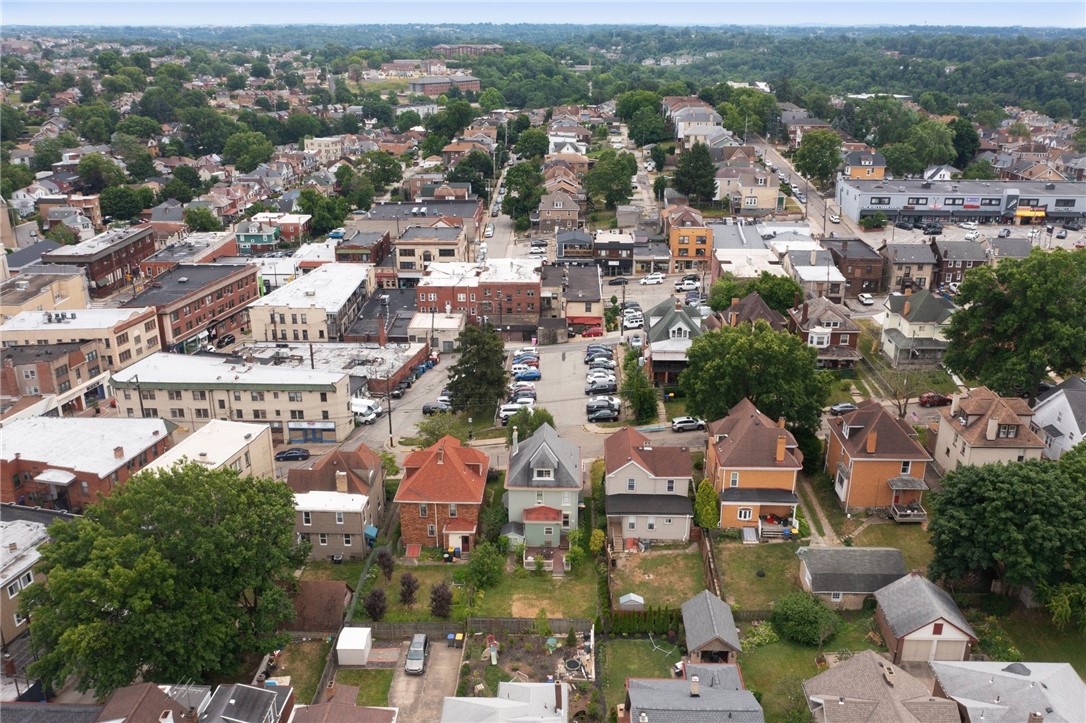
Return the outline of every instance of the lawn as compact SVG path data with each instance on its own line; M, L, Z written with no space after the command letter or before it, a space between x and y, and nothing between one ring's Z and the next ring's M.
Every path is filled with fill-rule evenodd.
M668 650L675 650L670 654L654 650L652 643L647 640L614 640L603 643L600 659L602 663L602 678L606 709L611 710L625 701L625 680L630 677L673 678L672 667L680 658L677 648L665 642L660 646Z
M304 642L290 642L278 657L278 667L274 674L290 677L298 702L307 705L312 702L322 675L331 643L323 639Z
M675 417L685 416L687 415L686 404L685 400L676 399L672 399L664 402L667 419L670 423Z
M612 596L615 600L624 594L633 592L642 596L647 606L665 606L677 608L685 601L705 589L704 568L700 555L696 549L692 552L673 553L660 552L621 556L618 560L618 567L612 575Z
M770 608L772 602L797 589L799 569L799 560L795 553L799 546L798 542L786 542L745 545L737 541L727 541L716 544L717 562L723 578L723 591L726 601L740 609L763 610ZM764 571L764 576L758 577L758 571Z
M376 565L371 567L370 575L373 581L367 588L365 592L374 587L384 587L388 606L383 622L409 622L434 620L430 613L429 607L431 588L445 581L451 586L454 566L442 564L413 566L397 565L390 581L386 582ZM400 581L405 573L412 573L419 583L414 605L409 608L399 601ZM463 588L453 587L454 601L453 618L463 619L464 610ZM359 596L354 615L354 619L365 619L366 615L362 603L365 597L365 593Z
M1044 609L1030 611L1018 610L1011 615L1000 620L1003 627L1012 638L1023 656L1023 660L1036 661L1069 662L1081 677L1086 677L1086 648L1083 644L1083 636L1075 634L1073 629L1067 628L1060 630L1052 623L1050 617Z
M808 478L818 503L827 520L833 528L838 537L842 539L857 529L862 522L861 518L854 516L850 518L846 515L834 490L831 478L824 472L820 472Z
M388 697L394 673L393 669L341 669L336 674L337 683L358 687L359 691L355 704L361 706L372 706L383 707L388 705Z
M843 379L834 381L831 387L830 394L825 403L826 407L840 403L853 402L853 397L851 391L853 384L853 380L849 379Z
M341 564L334 564L329 561L311 561L305 566L300 579L304 580L327 581L344 581L353 588L357 587L362 570L365 565L365 560L346 560Z
M799 495L807 510L814 510L811 491L807 486L801 485L796 487ZM820 536L825 536L825 530L819 517L812 512L811 514L804 514L804 518L809 518L808 522L814 531Z
M928 533L918 525L903 525L890 522L885 524L875 524L867 526L855 539L855 545L866 547L892 547L902 550L906 569L925 571L933 556L933 550L930 544Z
M467 440L470 432L474 439L494 439L506 437L507 432L504 427L493 426L493 419L473 419L472 425L468 423L469 417L463 413L454 414L440 415L444 418L448 418L450 423L447 429L447 433L462 440ZM421 446L421 439L417 436L405 436L398 439L400 445L417 447Z
M526 571L504 576L499 585L482 593L482 600L477 611L478 616L533 618L541 608L549 618L565 617L593 619L597 614L597 579L593 565L585 564L581 570L557 579L548 574L538 576Z

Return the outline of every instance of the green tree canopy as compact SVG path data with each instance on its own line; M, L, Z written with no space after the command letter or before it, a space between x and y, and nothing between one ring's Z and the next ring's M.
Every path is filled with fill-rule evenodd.
M91 153L81 158L78 164L78 173L81 181L90 193L97 193L110 186L121 185L126 181L124 172L115 162L98 153Z
M754 325L740 325L702 334L694 340L688 352L688 367L680 376L679 384L687 399L687 411L710 421L726 416L729 409L744 398L748 398L761 411L771 418L783 417L792 425L814 430L818 429L824 404L829 391L830 377L816 368L817 351L796 335L775 331L761 320Z
M966 180L994 180L998 178L998 174L990 161L984 159L980 159L971 162L963 169L962 178Z
M546 131L540 128L531 128L519 134L518 139L514 147L516 153L521 159L541 158L548 152L549 146L549 139Z
M913 148L919 163L925 167L951 162L957 158L958 152L954 143L954 133L947 125L932 119L921 121L908 130L906 142Z
M959 309L951 318L947 334L949 344L945 357L946 365L960 375L973 378L1003 394L1032 393L1051 368L1061 376L1081 372L1086 354L1086 273L1086 251L1057 249L1051 252L1036 249L1022 260L1006 259L995 269L986 265L972 269L966 274L960 290Z
M546 409L542 407L526 408L519 410L510 417L506 426L506 445L512 445L512 433L515 428L518 434L518 439L523 440L533 435L543 424L549 424L553 429L557 427L552 414Z
M924 168L920 161L914 148L905 141L888 145L879 149L886 160L888 170L897 177L920 174Z
M676 190L690 198L703 203L711 202L716 194L715 168L707 146L700 142L694 144L691 149L680 155L673 178L673 185Z
M215 232L223 230L223 225L209 208L201 206L194 206L185 209L183 216L185 222L193 232Z
M106 216L111 216L117 220L129 220L139 215L143 208L139 195L136 190L128 186L114 186L103 189L100 195L101 213Z
M661 96L654 92L647 90L632 90L616 96L616 115L626 121L633 119L637 113L643 109L648 109L658 114L662 113Z
M496 109L505 107L506 103L505 99L501 92L495 88L488 88L480 94L478 101L480 108L488 113Z
M844 621L839 614L832 610L821 600L808 592L795 591L776 601L773 607L770 623L782 638L803 645L821 647L835 636L844 625Z
M504 363L505 354L502 340L495 328L489 324L484 327L467 325L458 337L457 345L460 349L460 357L450 370L448 386L452 395L452 402L455 410L468 412L474 417L485 418L492 414L496 404L505 397L506 374Z
M299 195L299 206L303 213L311 215L310 226L310 233L315 236L321 236L342 225L349 211L347 200L341 197L326 197L314 188L304 188Z
M980 138L978 132L969 120L960 117L950 121L947 125L952 134L952 141L956 155L954 162L954 166L960 169L965 169L972 161L980 146Z
M609 209L613 209L620 204L627 203L632 196L632 187L631 176L627 162L615 154L610 148L598 158L596 164L584 174L583 185L594 206L597 202L602 201L602 205Z
M716 311L723 311L731 305L733 299L741 299L750 294L757 292L769 307L783 314L794 305L797 293L802 296L802 289L796 281L786 276L779 276L763 271L758 278L750 280L737 280L732 273L726 272L720 276L710 289L709 306Z
M630 138L639 146L657 142L668 138L667 130L662 116L659 110L647 107L641 107L628 122L628 133Z
M308 550L296 544L294 499L289 488L273 479L244 478L231 469L211 470L195 463L165 471L140 473L89 508L83 518L50 526L51 543L41 548L44 581L33 584L19 597L22 614L30 617L31 638L37 658L29 670L54 688L73 675L82 691L93 689L100 699L139 678L146 681L206 680L212 674L233 670L245 655L268 653L287 642L281 626L294 615L286 590Z
M234 164L238 171L245 173L251 172L261 164L270 160L275 152L272 142L261 132L240 132L232 135L226 140L222 153L223 159L228 163Z
M841 141L836 132L826 129L816 129L804 133L800 145L795 154L793 161L795 169L805 176L812 179L821 184L825 184L833 178L840 163L840 155Z
M710 479L704 478L699 483L696 490L694 509L695 521L699 527L714 529L718 527L720 518L720 506L718 494Z

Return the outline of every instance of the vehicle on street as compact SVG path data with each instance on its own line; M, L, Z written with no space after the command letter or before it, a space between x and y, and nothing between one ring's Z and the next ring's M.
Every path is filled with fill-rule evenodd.
M526 354L539 354L539 348L535 346L526 346L518 349L513 352L514 356Z
M858 294L857 299L862 305L869 306L874 304L874 300L872 295L868 293L862 293Z
M922 231L923 235L933 236L937 236L942 234L943 229L939 226L926 226Z
M484 233L484 238L492 238L494 235L494 223L488 223L485 228Z
M904 230L909 231L913 230L911 223L907 222L899 222L895 224L896 228Z
M1068 236L1068 232L1066 229L1062 229L1056 233L1055 236L1058 239L1066 239Z
M632 316L624 319L622 325L623 329L626 330L640 329L644 327L644 319L640 316Z
M627 342L631 349L640 349L643 343L641 335L635 334L629 337Z
M602 337L604 333L603 328L599 326L591 326L593 327L588 327L582 332L582 336L586 338L597 337Z
M515 381L537 381L541 379L541 374L539 370L535 368L529 368L528 370L517 373L513 377Z
M414 635L408 650L404 668L405 673L415 675L422 675L425 671L428 655L430 653L428 635L419 633Z
M617 364L612 359L606 358L596 358L589 362L589 369L602 369L613 370Z
M839 216L835 214L834 215L830 215L829 218L830 223L836 224L840 224L841 220Z
M693 281L700 282L702 277L698 274L687 274L682 277L681 281Z
M532 239L530 242L530 247L535 248L540 247L545 249L548 245L548 241L545 239Z
M585 394L589 395L614 394L617 390L617 386L614 382L596 381L591 381L586 384L585 389Z
M521 381L517 381L508 385L509 390L514 392L520 390L534 390L537 388L533 382Z
M975 231L970 231L965 234L964 240L971 241L978 240L980 235L979 232L974 230Z
M664 274L657 272L655 272L640 279L638 284L645 285L653 285L662 284L664 281Z
M617 276L609 279L608 281L608 285L613 286L617 286L624 285L628 284L629 280L626 276Z
M219 338L216 342L216 348L221 349L225 347L229 346L235 343L237 338L232 334L225 334Z
M390 392L390 396L393 398L398 399L402 398L406 393L407 387L400 384L397 384Z
M1075 221L1069 221L1063 224L1061 228L1071 231L1080 231L1083 229L1083 225L1079 222Z
M926 407L945 406L951 404L952 398L948 396L934 392L924 392L919 397L918 402L921 407Z
M704 420L688 416L677 417L672 420L672 430L676 432L699 430L704 429L706 425Z
M857 410L858 408L854 403L839 403L830 407L830 413L834 416L839 416L850 413Z
M1011 235L1011 229L1007 228L1002 228L998 233L998 238L1009 238Z
M676 291L681 292L699 290L701 285L700 281L682 280L678 282L677 281L674 287Z
M424 415L429 416L440 413L447 413L452 411L451 405L443 402L436 402L434 403L427 403L423 405L422 412Z
M959 223L960 228L968 230L977 230L978 227L976 222L968 221Z
M547 249L542 247L531 247L528 252L529 256L543 256L547 254Z
M592 423L618 421L620 414L618 410L607 408L593 410L587 414L587 421Z
M952 294L957 295L960 290L960 282L951 282L947 284L947 290Z
M291 448L279 452L275 454L275 461L301 461L308 460L311 455L307 449L298 447L300 448Z

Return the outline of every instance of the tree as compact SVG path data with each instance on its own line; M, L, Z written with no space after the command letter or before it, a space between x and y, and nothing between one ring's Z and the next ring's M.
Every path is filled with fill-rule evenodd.
M161 190L159 195L162 200L173 199L178 201L184 204L190 202L193 197L193 193L192 188L179 179L173 178L164 185Z
M341 226L348 212L348 203L344 198L324 196L314 188L304 188L299 195L299 206L303 212L311 216L310 225L310 232L315 236L321 236Z
M955 167L963 169L971 163L980 146L980 139L979 134L970 121L964 118L958 117L951 121L947 125L952 134L952 142L956 155L954 162Z
M602 530L597 528L592 530L590 537L589 549L593 556L599 557L602 556L606 543L606 533Z
M431 591L430 611L432 616L442 619L448 619L452 613L453 599L453 594L447 582L442 582L437 585L432 586Z
M668 153L667 149L663 145L655 144L649 152L651 159L653 162L657 171L662 172L667 161Z
M0 141L15 141L24 132L26 120L26 114L20 109L7 104L0 104Z
M1045 583L1051 586L1086 581L1086 488L1081 479L1072 481L1062 467L1044 460L1028 460L1020 463L962 466L944 476L942 493L934 499L929 531L934 556L928 568L928 576L935 580L945 579L956 580L977 572L991 572L1008 585L1033 585Z
M653 182L653 196L659 201L663 200L666 190L669 186L670 181L670 177L661 175L656 177Z
M414 127L422 125L422 120L417 111L411 110L407 110L396 115L394 126L395 130L399 133L403 133Z
M691 149L680 156L673 179L673 185L676 190L692 199L696 199L703 203L712 201L716 194L715 168L707 146L700 142L695 144Z
M139 183L157 173L153 163L153 159L149 151L142 151L125 160L126 165L126 169L130 178Z
M366 153L363 157L359 167L363 172L367 174L377 192L383 192L390 186L399 182L402 178L403 169L400 161L387 152L378 150Z
M646 90L633 90L617 95L615 109L616 115L628 122L642 109L648 109L657 113L661 113L661 96L654 92Z
M809 593L797 591L782 597L774 603L770 620L773 627L781 637L801 645L816 646L820 649L839 632L844 622L840 615L825 605L820 599Z
M467 569L467 580L474 590L484 590L495 586L501 578L505 563L505 557L494 543L485 542L475 547L471 554Z
M830 377L817 369L815 349L793 334L775 331L764 322L760 321L755 324L724 328L703 334L694 340L688 352L688 367L680 376L680 387L686 395L688 413L707 419L717 419L726 415L729 409L745 397L772 419L783 417L795 426L815 430L819 428L823 406L829 391Z
M172 178L183 183L195 192L202 188L203 183L196 168L186 165L182 165L175 168L172 174Z
M466 436L467 432L454 414L438 413L422 419L416 424L416 437L419 449L431 446L445 436L452 436L463 442L467 441Z
M956 159L958 152L954 143L954 133L948 126L934 119L920 121L907 132L906 143L913 148L919 163L925 167L947 163Z
M968 164L964 169L961 177L966 180L994 180L998 178L998 174L990 162L985 159L979 159Z
M496 109L505 107L506 101L502 93L495 88L491 87L483 91L479 97L478 102L483 111L488 113Z
M139 678L147 682L199 679L234 668L248 655L269 653L285 644L290 636L279 632L294 613L287 591L295 571L308 556L308 546L296 543L294 502L290 488L271 478L241 478L234 469L209 469L196 463L156 472L142 472L97 501L82 518L50 526L51 543L40 549L42 579L20 595L22 615L30 618L31 641L37 658L29 672L55 688L72 675L82 692L92 688L100 699Z
M201 206L194 206L185 209L183 215L185 223L189 226L189 230L193 232L215 232L223 230L223 225L209 208Z
M492 413L493 408L505 395L506 374L503 362L505 355L503 342L494 327L488 324L484 327L468 324L458 337L457 344L460 350L460 357L449 371L449 383L454 409L476 416Z
M76 233L64 223L55 223L45 232L44 237L49 240L55 241L63 245L71 245L77 243L79 239Z
M549 139L546 131L540 128L530 128L519 135L518 139L514 147L516 154L521 158L540 158L547 153L550 145Z
M793 159L793 163L796 170L803 175L814 180L823 185L833 178L840 163L840 155L841 141L836 132L826 129L815 129L805 133Z
M257 132L241 132L231 135L225 142L222 153L223 160L236 166L237 170L246 173L253 171L262 163L269 161L274 154L274 147L269 139L263 133Z
M222 152L228 138L239 130L237 123L213 108L205 107L198 107L182 108L178 113L186 133L186 144L196 155L215 154Z
M628 170L627 163L608 148L609 154L601 156L593 167L583 175L583 185L585 190L594 203L597 198L602 197L603 205L609 209L614 209L617 205L629 202L632 195L631 175Z
M571 571L577 571L584 560L586 555L583 539L583 532L579 529L571 529L568 534L568 549L565 556L566 561L570 564Z
M652 421L656 421L658 417L657 396L644 370L635 360L633 365L625 365L623 382L619 391L622 399L626 401L637 423L642 424Z
M951 317L947 335L949 344L945 356L946 365L960 375L978 379L983 384L1003 394L1015 394L1028 390L1031 395L1050 368L1061 376L1079 372L1086 357L1086 295L1080 292L1086 285L1086 252L1059 249L1049 252L1035 249L1028 257L1020 260L1005 259L996 269L986 265L969 270L962 283L959 299L960 309Z
M536 163L524 162L514 165L505 175L505 187L508 192L502 204L502 212L518 221L522 220L527 222L530 213L536 211L543 194L543 177Z
M542 407L520 409L509 418L506 428L507 446L511 446L513 430L517 430L518 440L524 440L534 435L537 430L545 424L553 428L557 426L552 414L546 409Z
M390 581L395 569L395 560L388 548L383 548L376 553L375 562L384 576L386 581Z
M100 197L100 203L101 211L104 216L110 216L117 220L128 220L138 216L143 209L139 196L135 189L128 186L112 186L102 190Z
M925 168L920 162L914 149L909 144L902 142L885 146L879 149L886 160L888 171L898 177L920 174Z
M418 580L411 572L406 572L401 576L399 599L401 604L409 608L413 606L419 586Z
M628 122L628 136L639 146L664 140L668 137L667 130L662 116L658 110L647 107L641 107Z
M794 305L797 293L802 296L802 289L796 281L787 276L777 276L764 271L757 279L741 281L737 279L729 272L724 272L710 288L709 306L716 311L723 311L731 305L733 299L741 299L752 293L758 293L769 307L783 314Z
M890 96L878 96L859 103L855 113L855 137L878 147L904 141L909 129L918 121L916 113L906 108L901 101Z
M78 173L81 181L90 193L97 193L110 186L121 185L126 181L124 172L115 162L98 153L91 153L81 158L78 164Z
M386 594L384 588L375 588L370 590L363 601L363 607L371 621L378 622L383 619L387 611L388 605Z
M719 524L720 507L717 493L711 481L706 477L697 485L694 508L695 522L701 528L716 528Z

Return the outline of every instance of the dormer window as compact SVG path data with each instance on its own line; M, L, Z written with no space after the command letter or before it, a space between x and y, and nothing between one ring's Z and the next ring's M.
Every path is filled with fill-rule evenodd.
M670 338L684 338L682 339L689 338L690 334L689 329L683 326L675 326L670 331Z
M553 469L549 468L533 468L533 478L539 480L549 480L553 479Z
M1001 424L999 427L998 434L999 438L1016 438L1018 434L1018 425L1008 424Z

